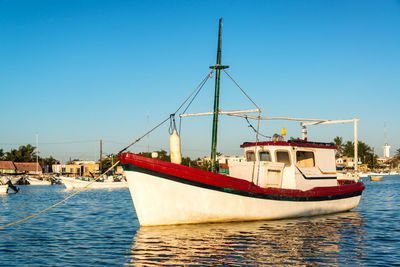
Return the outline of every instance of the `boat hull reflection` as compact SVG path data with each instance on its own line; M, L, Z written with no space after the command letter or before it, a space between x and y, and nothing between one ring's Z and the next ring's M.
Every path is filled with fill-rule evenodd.
M355 249L353 244L361 242L363 234L363 222L358 212L345 213L307 218L273 221L240 222L234 223L187 225L173 226L145 227L139 229L135 237L128 264L137 265L188 265L192 264L209 265L230 265L263 264L284 265L290 264L299 265L317 265L321 264L340 265L346 262L345 258L340 259L347 256L342 255L342 249L349 253L349 249ZM362 252L352 251L357 254Z

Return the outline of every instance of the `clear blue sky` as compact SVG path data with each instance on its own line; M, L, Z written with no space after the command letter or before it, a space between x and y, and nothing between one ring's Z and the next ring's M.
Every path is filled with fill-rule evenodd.
M1 92L0 147L6 151L29 143L35 146L35 134L39 133L39 148L43 157L52 155L58 159L80 158L87 159L98 159L99 139L104 140L104 153L115 153L173 112L199 83L216 59L218 19L223 16L222 64L230 65L229 72L263 110L263 116L282 116L336 119L359 118L359 139L371 145L381 155L384 141L384 122L386 122L388 142L392 146L391 155L400 145L400 87L400 1L320 1L124 1L82 1L64 0L34 1L0 0L0 88ZM182 123L182 148L184 156L203 156L210 153L211 117L186 119ZM227 154L241 154L239 146L242 142L254 140L254 136L244 120L222 117L218 151ZM227 110L253 107L224 75L221 81L221 109ZM309 127L309 140L330 141L337 135L351 141L353 134L353 125ZM134 152L163 149L168 150L168 124L132 148ZM287 128L288 136L298 137L302 133L298 122L263 122L261 132L267 136L279 132L282 126ZM212 111L214 79L209 81L191 108L190 112Z

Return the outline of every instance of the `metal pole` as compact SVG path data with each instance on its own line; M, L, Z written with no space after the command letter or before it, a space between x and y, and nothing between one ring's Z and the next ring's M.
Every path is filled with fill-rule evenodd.
M38 141L38 133L36 133L36 174L38 174L38 156L39 152Z
M220 70L223 69L229 68L229 66L222 66L221 63L221 37L222 21L222 17L219 21L218 45L217 52L217 61L215 66L210 66L211 69L216 69L215 92L214 102L213 119L212 137L211 154L210 158L211 164L211 171L214 172L216 171L216 155L217 139L217 135L219 107L219 101L220 79Z
M215 172L216 168L216 157L217 135L218 119L219 105L219 101L220 79L220 68L217 67L221 65L221 37L222 17L219 21L218 45L217 52L216 70L215 91L214 103L213 120L212 136L211 157L211 172Z
M98 161L100 161L99 165L100 173L102 172L102 141L100 138L100 160Z
M358 121L356 118L354 121L354 162L355 166L354 169L356 173L358 170L358 126L357 128Z

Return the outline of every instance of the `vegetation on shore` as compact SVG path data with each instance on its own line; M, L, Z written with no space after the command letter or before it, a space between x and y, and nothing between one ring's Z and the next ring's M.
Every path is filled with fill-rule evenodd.
M0 148L0 161L24 162L36 162L36 147L33 146L29 144L25 146L24 145L19 147L18 149L12 149L8 152L4 152L4 150ZM46 158L43 158L39 156L38 159L40 165L44 166L50 166L57 163L57 160L50 156Z
M368 164L368 168L375 168L379 167L378 159L378 155L376 155L374 149L362 141L358 141L358 157L363 164ZM354 157L354 142L350 141L344 142L342 137L338 136L334 138L333 142L337 148L336 158L345 156L348 157ZM396 153L392 160L393 166L398 166L400 163L400 148L396 150Z

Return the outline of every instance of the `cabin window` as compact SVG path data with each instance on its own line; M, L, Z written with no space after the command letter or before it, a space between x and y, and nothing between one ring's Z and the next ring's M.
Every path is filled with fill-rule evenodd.
M255 155L254 151L249 151L247 152L246 153L246 157L247 161L255 161Z
M259 155L260 161L271 161L271 156L269 151L262 151L258 153L260 154Z
M297 151L296 154L297 162L297 166L302 167L314 167L315 165L314 153L311 151Z
M289 153L288 151L277 151L276 154L276 158L277 162L281 162L285 164L285 168L286 167L291 165Z

